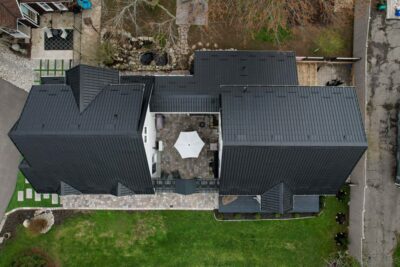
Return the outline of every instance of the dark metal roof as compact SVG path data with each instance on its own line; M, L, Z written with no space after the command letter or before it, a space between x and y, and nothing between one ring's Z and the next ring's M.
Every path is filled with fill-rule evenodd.
M280 146L227 146L223 145L220 180L220 194L229 195L260 195L278 183L283 182L292 190L293 194L313 194L318 195L335 194L346 180L366 149L366 146L291 146L284 145Z
M256 196L236 196L235 195L236 199L229 203L224 205L223 202L223 198L226 196L219 196L219 204L218 211L221 213L256 213L261 212L260 207L260 203L257 201Z
M82 194L82 193L71 186L63 182L61 182L60 185L60 189L59 194L63 196L66 195L78 195Z
M367 144L356 95L353 88L343 87L304 87L296 86L280 87L274 86L250 87L224 87L222 91L222 128L223 146L220 181L220 194L247 194L252 195L262 194L277 184L283 182L291 189L294 194L335 194L339 188L343 184L366 149Z
M319 195L294 195L293 198L293 208L292 212L295 213L303 213L308 212L315 213L320 211L319 199Z
M293 195L290 189L283 183L279 183L261 195L261 211L268 213L279 213L283 214L288 212L292 210L293 204Z
M140 123L144 86L143 84L114 85L105 87L96 99L84 113L80 113L77 107L70 87L65 85L53 85L47 85L33 86L32 88L17 126L15 134L37 134L41 135L50 134L91 134L95 133L100 134L114 134L127 133L136 134Z
M222 88L222 120L224 145L276 145L280 146L285 145L303 146L312 145L343 145L366 146L366 138L356 93L353 87L317 87L295 86L228 86Z
M196 81L193 76L156 76L155 83L155 90L150 105L151 111L156 112L220 112L219 93L219 86L213 86L207 87L200 81Z
M116 195L119 196L124 196L133 195L135 194L132 190L125 186L120 183L118 183L117 185L116 192L117 190Z
M41 77L41 84L65 84L65 77Z
M202 85L214 86L224 84L257 84L280 85L298 85L296 61L295 52L263 51L195 51L194 73L195 77Z
M220 86L226 84L251 84L255 85L259 84L278 85L298 85L296 61L295 56L293 52L285 52L259 51L255 52L247 51L195 51L195 70L194 75L182 76L156 76L154 92L151 102L151 111L156 112L220 112L220 106L219 100L220 90Z
M154 85L154 76L121 76L120 79L121 84L143 84L144 86L144 91L142 105L140 122L139 127L139 131L141 132L143 128L144 123L146 114L147 114L147 109L149 108L149 104L151 96L153 91Z
M119 72L116 70L94 67L85 65L79 65L75 67L66 71L66 83L71 86L74 96L79 107L80 112L83 112L90 104L102 90L105 86L119 83Z
M179 194L187 195L192 194L197 192L197 183L195 179L176 179L175 182L175 192Z
M67 191L71 188L83 193L123 194L120 184L135 193L154 193L140 128L145 117L142 115L145 84L119 84L105 86L83 113L78 110L71 88L67 85L48 84L32 87L24 108L19 120L10 131L9 135L25 159L21 164L20 168L37 192L54 192Z

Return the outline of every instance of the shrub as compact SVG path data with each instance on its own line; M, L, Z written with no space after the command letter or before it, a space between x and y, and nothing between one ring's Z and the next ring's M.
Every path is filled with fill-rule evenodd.
M217 211L216 216L216 218L220 220L223 220L224 218L223 214L222 213L218 213Z
M357 260L352 257L346 252L339 251L331 256L330 259L326 260L327 266L330 267L357 267L361 265L357 262Z
M281 216L281 214L279 213L275 213L275 218L280 218Z
M255 219L259 220L260 218L261 220L261 215L262 214L259 213L255 214Z
M340 54L344 51L346 47L346 43L341 34L340 34L334 30L330 29L325 29L327 30L322 31L318 37L317 37L314 42L316 47L317 48L313 51L322 56L340 56Z
M286 29L282 27L279 27L277 32L271 31L273 30L268 30L265 28L263 28L254 35L254 39L260 41L277 44L282 43L290 39L291 37L291 33L289 29Z
M234 215L234 219L238 220L241 219L242 219L242 214L238 213Z
M113 55L115 54L116 50L112 43L108 41L103 41L100 45L97 52L98 61L101 63L102 63L107 66L109 66L113 64L114 62Z

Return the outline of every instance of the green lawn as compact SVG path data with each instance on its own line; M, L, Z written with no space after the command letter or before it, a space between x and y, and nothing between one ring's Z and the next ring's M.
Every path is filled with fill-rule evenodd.
M395 267L400 267L400 242L399 244L400 239L398 235L397 240L397 244L395 250L393 254L393 263Z
M99 211L76 216L69 219L63 224L54 228L47 234L35 237L20 226L17 236L0 251L0 266L9 266L12 260L34 248L45 252L62 266L211 266L324 266L324 260L337 251L333 238L335 233L346 228L335 223L335 214L340 211L346 211L346 206L332 197L327 197L325 211L318 218L280 221L219 222L215 220L212 212L174 211L127 212L115 211Z
M24 175L20 172L19 171L17 178L16 186L14 192L7 208L7 211L10 211L16 208L23 207L58 207L61 205L53 205L51 202L51 195L49 199L43 199L43 193L42 196L41 201L35 201L34 198L34 190L30 184L25 183L25 179ZM33 190L33 194L32 199L26 199L26 194L25 196L26 191L29 187ZM18 191L24 191L24 201L20 202L18 202Z

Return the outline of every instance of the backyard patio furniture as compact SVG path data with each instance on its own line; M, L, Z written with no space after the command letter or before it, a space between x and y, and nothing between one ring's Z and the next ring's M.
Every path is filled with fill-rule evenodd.
M53 36L52 32L48 27L44 27L43 30L46 38L52 38Z
M157 114L156 117L156 126L157 130L160 130L164 128L164 124L165 118L162 114Z
M205 144L196 131L191 131L189 132L181 132L174 146L177 150L183 159L188 158L198 158L199 155L202 149Z
M59 29L61 30L61 34L60 37L64 39L66 39L68 35L68 32L64 29Z
M218 143L210 143L210 151L218 151Z
M44 41L44 50L72 50L73 48L73 29L49 29L45 30L47 37Z

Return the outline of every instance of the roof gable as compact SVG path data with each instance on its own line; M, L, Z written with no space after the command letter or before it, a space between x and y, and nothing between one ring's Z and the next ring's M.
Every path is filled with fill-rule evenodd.
M66 72L66 81L67 85L71 86L72 91L78 106L80 112L83 112L103 89L105 86L119 83L119 74L117 70L108 69L83 65L79 65L71 69Z
M261 195L261 211L266 212L270 212L279 213L283 214L289 211L293 208L293 195L289 187L284 183L279 183Z
M136 84L116 85L106 86L84 113L80 113L76 105L72 90L68 85L51 85L33 86L25 105L24 109L13 133L26 134L88 134L92 133L101 134L110 134L137 133L139 129L143 100L144 84Z

